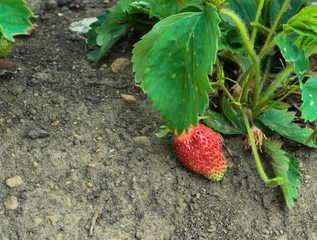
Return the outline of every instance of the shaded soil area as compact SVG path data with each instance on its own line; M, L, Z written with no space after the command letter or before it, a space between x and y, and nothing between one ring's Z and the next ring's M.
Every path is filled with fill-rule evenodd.
M118 58L131 59L132 46L139 38L138 34L131 31L112 49L100 65L94 66L86 60L87 49L85 39L68 29L70 24L85 17L94 17L106 8L114 5L116 1L82 1L78 6L71 1L57 1L58 5L32 4L40 18L31 20L38 25L32 36L16 38L10 59L17 68L16 74L1 76L0 82L0 239L6 240L49 239L143 239L147 240L156 239L276 239L280 240L295 239L317 239L317 187L315 183L317 179L316 151L287 141L284 148L297 158L303 175L295 206L290 210L286 208L280 188L268 188L260 178L250 151L244 149L242 136L224 136L224 144L231 149L234 158L224 151L229 166L222 182L212 182L188 171L178 163L172 148L172 134L160 139L153 135L164 123L141 90L133 81L132 64L115 74L109 66ZM41 129L43 138L30 139L30 132L34 129ZM262 155L267 173L273 172ZM8 178L15 182L9 187Z

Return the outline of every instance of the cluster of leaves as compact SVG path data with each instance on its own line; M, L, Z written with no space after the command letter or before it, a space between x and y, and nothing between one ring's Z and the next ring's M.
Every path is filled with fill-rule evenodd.
M26 5L26 3L22 0L1 0L0 3L0 40L2 36L9 41L14 41L13 35L20 34L27 34L26 29L33 28L33 26L29 19L34 14L30 10Z
M295 113L288 110L290 106L282 101L295 91L300 91L302 96L301 117L304 121L317 121L317 76L306 75L309 68L309 56L317 51L317 6L308 6L310 1L300 0L276 0L272 1L256 0L227 0L220 6L215 6L212 0L123 0L114 7L98 16L98 21L92 24L88 35L89 39L88 44L94 50L88 54L90 59L96 61L103 57L113 44L131 27L143 33L142 39L134 45L133 56L135 79L153 103L154 109L160 112L162 119L166 121L168 130L175 130L178 135L191 126L198 124L199 116L203 115L205 124L225 134L244 134L249 137L253 153L262 179L270 186L280 185L289 208L293 205L299 183L300 171L295 159L271 141L263 139L263 149L271 158L276 178L268 179L262 168L251 128L255 127L261 130L266 136L279 135L317 149L317 132L294 123ZM209 95L215 88L220 88L226 97L222 102L222 113L217 113L208 109ZM239 68L241 72L239 79L232 79L227 76L223 68L224 62L230 62ZM272 81L268 81L268 74L274 70L272 62L283 60L283 69ZM232 93L231 89L239 89L236 93Z

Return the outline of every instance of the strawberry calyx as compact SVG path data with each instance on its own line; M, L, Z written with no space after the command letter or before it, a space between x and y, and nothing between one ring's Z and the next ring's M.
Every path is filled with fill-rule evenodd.
M0 58L5 58L9 56L11 52L11 44L10 40L9 40L4 37L0 35Z

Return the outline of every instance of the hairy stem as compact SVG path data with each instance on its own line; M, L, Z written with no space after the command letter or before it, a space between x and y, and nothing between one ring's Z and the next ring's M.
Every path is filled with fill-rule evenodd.
M271 104L255 112L254 112L253 116L256 117L260 115L264 112L273 107L277 104L281 102L288 96L292 93L300 88L300 86L295 86L290 89L284 90L286 89L283 89L272 96L272 98L268 99L267 103L285 92L288 92L280 98L278 100Z
M259 23L252 22L249 24L253 27L256 27L263 30L267 32L270 32L271 29L266 27L263 25Z
M257 31L257 25L259 21L264 4L265 0L260 0L257 11L255 21L254 20L255 26L254 24L251 36L251 45L253 48L254 44Z
M236 14L226 9L221 9L220 12L230 17L236 24L239 30L244 44L247 51L251 58L252 59L255 72L254 83L254 89L253 104L256 104L258 100L260 92L259 86L260 78L260 72L259 61L249 41L248 35L243 23L242 22Z
M269 99L271 95L275 90L279 84L292 70L292 66L291 64L287 66L287 67L282 74L277 77L272 83L270 87L266 92L265 94L260 101L260 102L255 105L254 109L257 110L263 107L265 102Z
M242 110L243 115L246 128L247 128L248 136L250 140L252 152L253 152L257 167L260 175L264 182L270 186L272 186L273 187L278 185L281 184L281 183L283 179L278 177L277 178L269 179L268 178L263 169L259 156L257 151L256 146L253 135L252 134L250 126L249 121L247 114L245 110Z
M265 55L276 43L274 39L268 44L270 45L267 45L264 49L263 47L259 55L259 59L262 59Z
M285 1L280 11L279 12L277 17L273 25L263 46L263 49L268 45L274 32L281 17L284 12L285 9L289 1L290 0L285 0Z

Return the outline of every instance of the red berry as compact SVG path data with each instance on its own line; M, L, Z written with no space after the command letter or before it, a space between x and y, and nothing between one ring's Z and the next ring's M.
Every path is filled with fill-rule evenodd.
M216 133L211 129L202 124L198 124L198 128L193 126L189 129L189 135L184 131L180 136L174 135L174 148L176 152L178 158L181 163L188 169L192 171L200 174L206 177L211 180L216 181L220 181L222 178L226 169L226 161L222 151L222 144L220 139Z

